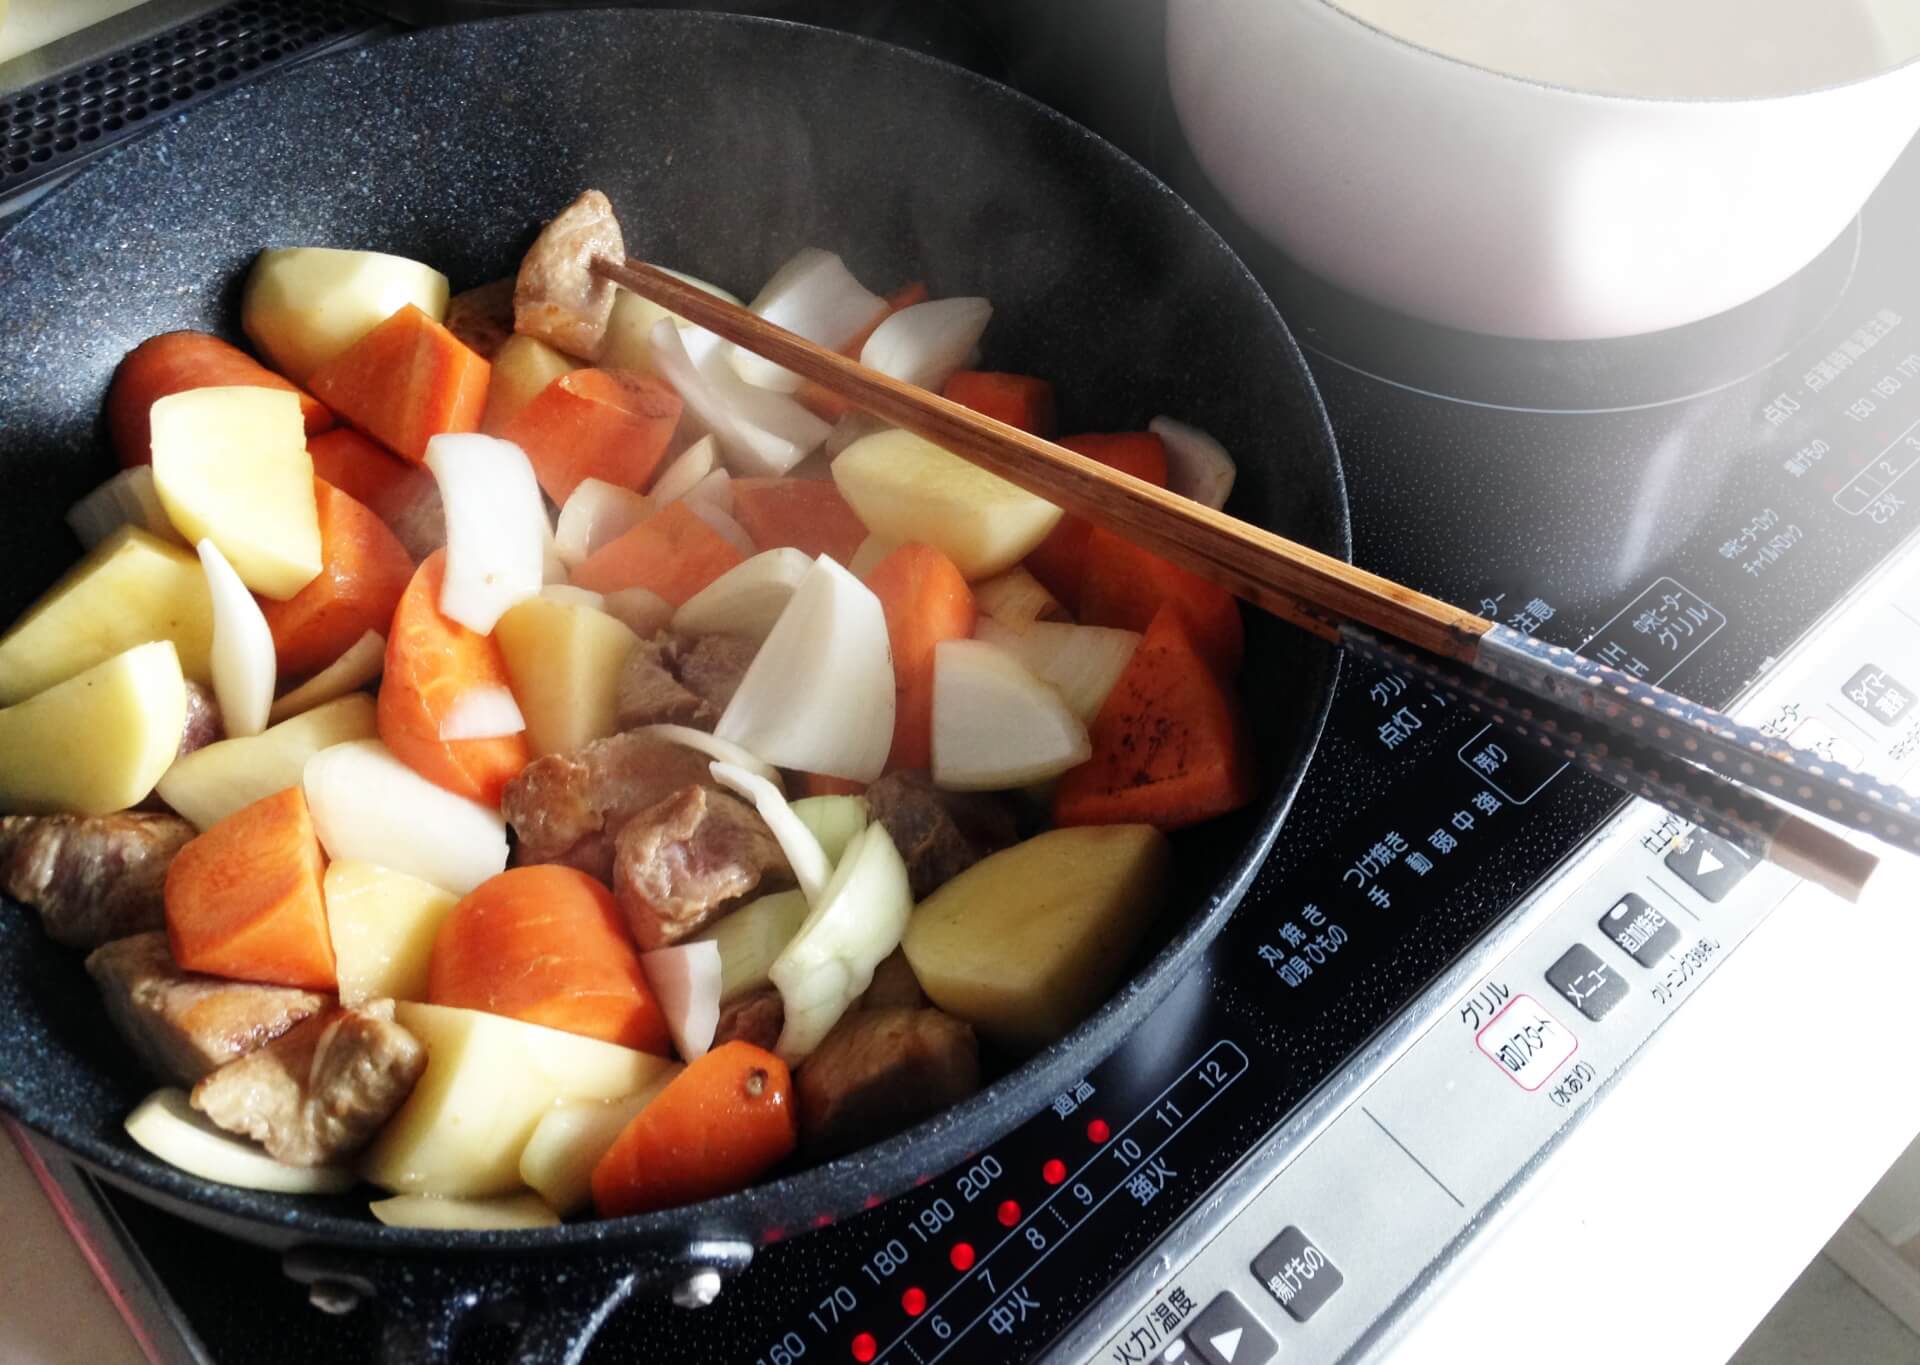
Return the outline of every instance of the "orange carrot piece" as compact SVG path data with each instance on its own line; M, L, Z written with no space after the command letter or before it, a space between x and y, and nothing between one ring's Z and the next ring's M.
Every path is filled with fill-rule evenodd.
M1082 623L1144 631L1165 604L1177 607L1196 648L1225 680L1237 673L1244 650L1244 628L1237 601L1227 591L1107 530L1093 527L1086 546L1084 574L1078 616Z
M1055 397L1053 387L1048 381L1036 377L1011 373L962 370L949 380L943 391L943 396L975 411L1033 434L1051 438L1055 430Z
M823 479L739 478L731 481L732 514L760 550L794 546L812 557L825 554L845 566L869 533L833 482Z
M380 738L401 761L442 788L490 807L498 807L505 784L531 760L524 733L483 739L442 740L439 727L460 697L475 686L510 686L499 644L444 616L437 607L444 579L445 550L431 554L414 573L393 616L377 703L377 726Z
M302 789L296 785L246 806L207 829L181 849L168 868L164 891L165 916L172 956L184 969L241 980L328 991L336 988L335 960L321 887L325 861Z
M563 503L583 479L594 478L642 492L650 483L667 450L681 414L682 401L672 388L652 376L634 373L616 373L590 368L572 371L553 380L507 423L500 435L525 450L543 489L557 503Z
M870 336L886 318L906 307L927 301L930 293L924 281L917 281L901 287L886 297L886 309L842 348L840 353L857 360ZM803 381L794 397L823 421L836 422L853 409L853 405L836 393L811 381Z
M340 427L310 438L307 444L316 477L327 482L372 511L384 521L391 521L392 510L409 502L422 486L432 486L432 476L420 467L398 458L372 440L350 428Z
M592 1187L596 1210L604 1217L631 1215L700 1201L744 1188L795 1150L798 1138L789 1069L774 1054L738 1039L721 1045L693 1061L633 1118L593 1170Z
M976 604L964 577L948 557L932 546L910 541L891 552L867 575L867 583L883 605L893 659L896 688L896 721L887 765L889 769L928 769L931 763L931 732L935 646L943 640L970 637L976 622Z
M268 387L297 393L308 435L327 430L334 422L333 414L319 401L228 342L203 332L179 331L153 337L133 349L121 360L108 389L105 406L108 431L121 467L129 468L150 463L150 410L155 401L171 394L204 387L235 386Z
M1072 612L1080 613L1082 586L1086 570L1090 522L1068 514L1024 562L1029 571ZM1167 485L1167 467L1164 443L1153 433L1107 433L1072 436L1060 440L1062 446L1163 488ZM1149 612L1134 629L1143 629Z
M590 555L573 574L571 582L576 586L603 593L631 587L645 587L676 607L744 559L737 549L702 520L684 500L676 501Z
M865 794L867 784L853 780L813 773L801 774L804 795L808 797L851 795L856 796Z
M489 363L415 305L405 305L308 378L312 390L340 416L400 456L415 461L423 460L427 441L436 433L477 431L491 374Z
M1091 726L1092 758L1061 777L1052 806L1056 825L1146 822L1168 831L1199 823L1243 806L1257 796L1258 778L1242 710L1233 692L1196 649L1177 606L1170 605L1157 612L1142 641Z
M467 895L440 926L430 958L429 1003L480 1010L665 1056L673 1052L664 1016L648 985L636 951L612 894L591 875L570 867L548 864L514 868L491 877Z
M261 599L260 605L274 640L279 671L283 678L302 676L326 667L370 629L384 633L390 628L395 609L414 574L413 561L391 531L370 509L318 477L315 486L323 560L321 573L290 600Z

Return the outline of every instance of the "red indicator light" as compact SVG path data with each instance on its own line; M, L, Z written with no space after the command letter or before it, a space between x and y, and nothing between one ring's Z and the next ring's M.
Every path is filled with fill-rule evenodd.
M902 1295L901 1301L903 1310L910 1316L917 1316L925 1310L927 1302L926 1296L923 1290L916 1286L908 1288Z
M1086 1131L1088 1139L1095 1144L1101 1144L1107 1141L1111 1135L1109 1126L1105 1120L1096 1118L1088 1123Z
M851 1353L854 1359L864 1365L874 1359L877 1353L877 1341L871 1333L861 1331L851 1341Z
M1042 1177L1048 1185L1058 1185L1066 1178L1067 1170L1064 1162L1057 1158L1053 1158L1045 1162L1042 1169Z
M1021 1207L1015 1200L1006 1200L999 1205L997 1211L997 1219L1004 1226L1011 1228L1019 1222L1021 1215Z
M974 1263L975 1257L974 1249L969 1243L961 1242L954 1245L950 1253L950 1262L956 1270L964 1272L970 1269Z

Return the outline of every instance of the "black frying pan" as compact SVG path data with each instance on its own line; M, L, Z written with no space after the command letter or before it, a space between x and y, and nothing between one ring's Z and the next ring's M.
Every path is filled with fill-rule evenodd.
M1066 430L1136 428L1165 411L1213 430L1240 459L1239 514L1338 555L1350 551L1344 491L1330 431L1297 348L1261 290L1216 235L1162 185L1109 146L1035 103L956 69L876 43L791 25L702 14L627 12L490 22L391 40L282 75L178 120L86 173L0 238L0 540L8 555L0 619L11 619L77 555L60 512L112 470L96 418L113 365L142 338L178 327L234 330L236 286L261 246L316 244L385 249L436 264L461 288L511 272L538 225L586 185L609 192L634 251L748 293L798 246L825 244L877 289L925 277L936 295L985 294L996 304L986 363L1054 379ZM743 1265L755 1245L858 1210L983 1148L1093 1066L1169 992L1224 922L1267 850L1319 735L1337 671L1333 651L1263 619L1251 621L1245 682L1270 783L1261 806L1179 839L1180 895L1122 989L1069 1036L913 1132L724 1199L636 1218L514 1233L450 1234L378 1226L359 1199L266 1196L204 1181L150 1159L123 1136L122 1118L151 1085L109 1031L77 955L53 946L17 906L0 911L0 1104L106 1179L189 1218L288 1253L294 1273L371 1287L391 1298L394 1355L445 1356L460 1306L451 1274L536 1301L522 1346L528 1359L574 1359L607 1299Z

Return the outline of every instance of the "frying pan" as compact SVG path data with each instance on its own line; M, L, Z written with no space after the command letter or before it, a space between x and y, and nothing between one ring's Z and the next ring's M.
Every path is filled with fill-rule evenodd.
M587 185L610 193L633 251L748 293L800 245L826 244L877 288L924 277L937 295L984 294L997 306L986 363L1055 380L1064 430L1137 428L1164 410L1214 431L1241 461L1238 513L1338 555L1350 553L1344 486L1329 427L1297 348L1266 297L1220 239L1165 187L1109 146L1040 105L958 69L882 44L802 26L710 14L609 12L522 18L430 31L359 49L240 90L101 162L0 237L1 542L9 552L0 615L10 620L77 555L60 512L111 471L96 419L113 366L139 340L173 328L212 328L234 337L237 284L262 246L318 244L372 248L431 261L463 288L511 272L538 225ZM1065 1039L1002 1072L979 1095L907 1133L722 1199L640 1217L518 1232L454 1233L383 1228L366 1215L363 1196L328 1200L259 1194L202 1180L151 1159L124 1137L121 1120L151 1085L107 1027L78 955L53 946L19 907L0 907L0 1104L105 1180L188 1218L285 1253L288 1270L334 1307L371 1292L384 1299L391 1359L450 1359L463 1315L480 1298L521 1303L523 1360L574 1360L614 1304L639 1291L701 1302L760 1245L857 1211L984 1148L1103 1058L1187 973L1251 881L1295 792L1326 715L1338 667L1332 650L1255 619L1243 679L1269 784L1259 806L1179 839L1180 891L1118 992Z

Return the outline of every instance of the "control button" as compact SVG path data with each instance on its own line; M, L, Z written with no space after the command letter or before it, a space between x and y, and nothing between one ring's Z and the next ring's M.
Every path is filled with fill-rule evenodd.
M1185 1333L1187 1342L1207 1365L1262 1365L1274 1357L1278 1349L1277 1342L1231 1291L1220 1294L1192 1320Z
M1305 1323L1343 1284L1343 1275L1298 1227L1289 1226L1252 1261L1252 1273L1272 1294L1294 1321Z
M1530 996L1524 993L1515 995L1476 1036L1476 1047L1527 1092L1537 1091L1558 1073L1559 1067L1577 1051L1578 1040Z
M1622 896L1599 921L1599 928L1642 966L1653 967L1681 941L1681 930L1643 898L1630 892Z
M1591 1020L1599 1022L1628 995L1628 984L1585 944L1577 942L1546 971L1546 979L1566 999Z
M1664 864L1709 902L1719 903L1753 869L1753 859L1737 847L1702 830L1696 829L1665 856Z
M1896 727L1915 702L1916 693L1892 677L1885 669L1868 663L1854 673L1842 687L1842 694L1852 703L1883 726Z

